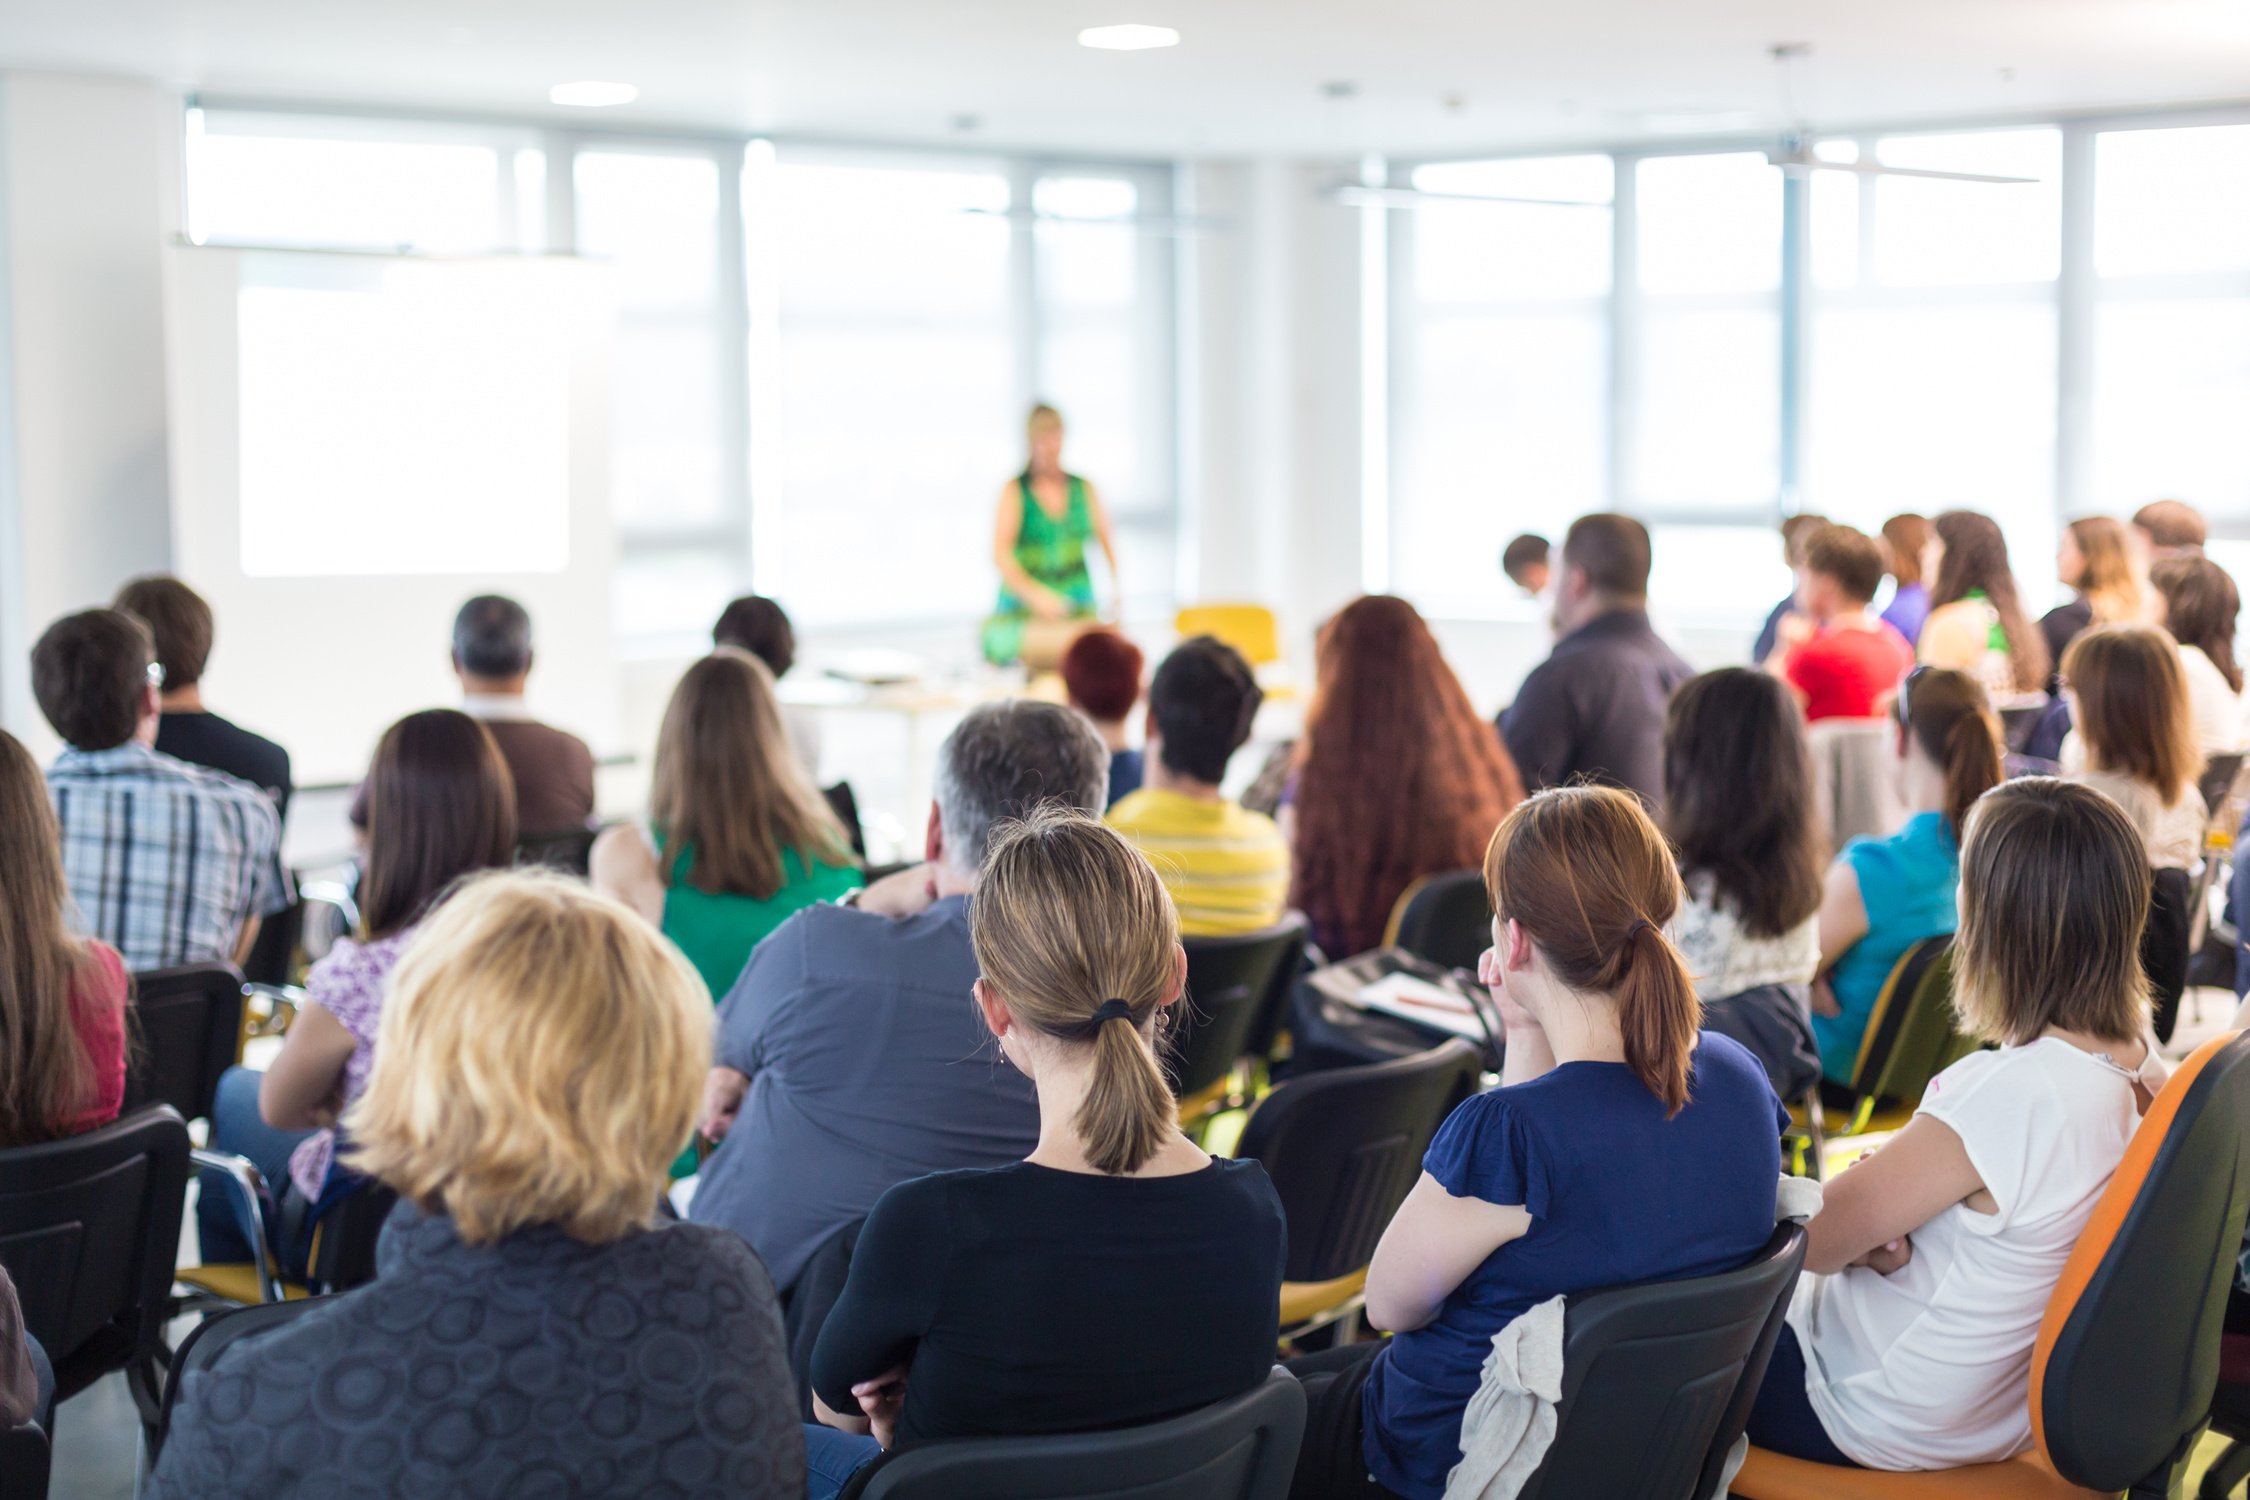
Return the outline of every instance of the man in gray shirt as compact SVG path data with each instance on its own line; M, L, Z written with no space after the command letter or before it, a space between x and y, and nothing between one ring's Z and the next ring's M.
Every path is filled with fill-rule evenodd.
M979 707L958 726L939 749L925 864L878 882L845 903L802 909L760 944L719 1008L715 1057L703 1108L703 1133L725 1143L704 1166L689 1217L733 1229L750 1242L785 1296L815 1251L836 1232L864 1217L890 1185L935 1171L1003 1165L1029 1155L1040 1133L1035 1092L994 1047L970 996L978 971L969 936L968 907L993 824L1054 800L1099 817L1106 798L1109 753L1087 721L1057 705L1023 701Z

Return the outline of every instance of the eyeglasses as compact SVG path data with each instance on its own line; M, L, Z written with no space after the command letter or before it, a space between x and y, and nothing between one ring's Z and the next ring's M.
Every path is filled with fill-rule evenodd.
M160 661L150 661L145 669L146 681L152 686L161 689L164 685L166 678L165 668Z

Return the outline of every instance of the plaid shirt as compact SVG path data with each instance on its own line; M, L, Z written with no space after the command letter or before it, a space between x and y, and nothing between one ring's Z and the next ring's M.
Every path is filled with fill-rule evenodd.
M280 821L265 792L229 776L168 757L136 742L98 751L64 750L46 776L61 828L63 863L80 930L113 946L134 972L194 962L232 960L245 920L282 911L291 897L279 861Z

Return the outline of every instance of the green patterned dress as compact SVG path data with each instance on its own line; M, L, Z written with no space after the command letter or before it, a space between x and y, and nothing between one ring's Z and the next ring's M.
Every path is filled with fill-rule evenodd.
M1095 533L1084 479L1068 474L1068 501L1060 519L1049 516L1034 494L1028 472L1017 479L1017 489L1022 511L1015 547L1016 561L1032 579L1063 596L1069 602L1071 618L1092 618L1096 611L1095 598L1086 550ZM1020 659L1024 628L1032 612L1004 586L993 615L985 625L983 643L986 658L996 665L1007 665Z

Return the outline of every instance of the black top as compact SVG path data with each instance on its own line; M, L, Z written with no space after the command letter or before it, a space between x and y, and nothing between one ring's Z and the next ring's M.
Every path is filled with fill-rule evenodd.
M553 1227L530 1228L487 1248L462 1244L450 1220L401 1207L383 1231L378 1278L275 1330L228 1347L207 1371L190 1373L147 1493L154 1500L243 1495L275 1500L321 1497L629 1497L726 1495L732 1500L802 1500L805 1454L775 1295L762 1265L736 1235L677 1223L597 1246L574 1241Z
M155 745L157 752L231 775L266 791L285 818L292 790L289 754L280 746L213 713L165 711L160 718Z
M877 1202L858 1240L844 1293L822 1328L813 1358L813 1389L838 1413L859 1412L850 1387L905 1363L910 1367L896 1441L1093 1431L1163 1420L1239 1394L1265 1379L1274 1362L1286 1232L1282 1209L1263 1168L1255 1162L1216 1159L1204 1170L1172 1177L1127 1178L1065 1172L1029 1163L934 1174L894 1186Z
M2050 691L2058 691L2062 656L2073 640L2093 624L2092 605L2081 596L2051 610L2040 619L2040 627L2048 648L2051 667Z
M1654 631L1644 609L1625 609L1599 616L1557 641L1548 659L1530 673L1500 720L1501 731L1528 791L1583 779L1631 789L1653 808L1660 804L1662 787L1661 740L1669 695L1694 672Z

